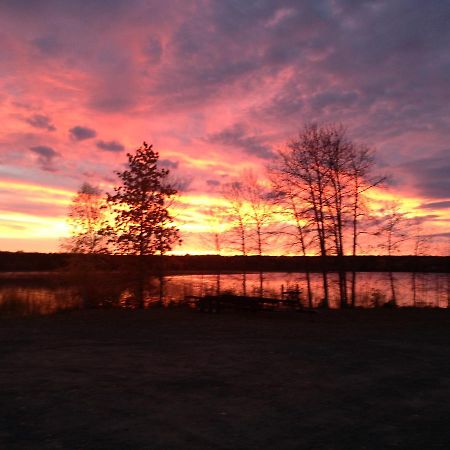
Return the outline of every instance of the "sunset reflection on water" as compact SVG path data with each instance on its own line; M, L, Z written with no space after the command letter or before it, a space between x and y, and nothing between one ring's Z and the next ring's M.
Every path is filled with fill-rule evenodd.
M181 304L186 296L216 295L222 293L232 293L237 295L260 296L275 298L280 298L283 289L299 289L301 293L301 301L305 307L309 306L306 273L241 273L239 274L217 274L173 275L164 277L162 285L158 279L153 280L151 289L147 291L145 305L149 307L158 303L161 298L163 306L170 306ZM450 301L450 275L429 273L357 273L355 294L355 307L372 308L385 306L412 307L448 308ZM49 282L47 286L41 281L38 285L23 283L19 278L0 285L0 316L21 316L34 314L45 315L64 310L85 308L86 304L82 290L74 286L63 286ZM136 308L132 288L125 288L118 292L116 301L100 298L96 306L102 307ZM321 307L323 302L322 273L310 273L311 307ZM340 308L338 273L328 273L329 289L329 308ZM349 281L352 274L347 274Z

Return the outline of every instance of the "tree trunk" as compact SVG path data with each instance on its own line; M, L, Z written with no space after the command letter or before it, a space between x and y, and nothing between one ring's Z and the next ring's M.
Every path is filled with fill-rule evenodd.
M340 300L341 308L344 308L348 306L347 301L347 281L346 272L340 271L339 274L339 284Z
M354 308L356 303L356 283L357 273L353 271L351 274L351 304L352 308Z
M264 280L263 276L263 272L259 272L259 297L262 298L263 296L264 291L263 286Z
M329 292L328 279L327 272L324 271L322 274L323 282L323 295L324 293L323 302L323 306L327 308L329 307Z
M311 308L313 307L312 291L311 284L310 273L308 272L305 273L306 277L307 287L308 303L308 307Z
M393 306L397 306L397 300L395 286L395 281L394 274L391 272L389 272L389 277L391 292L391 301L393 305Z
M247 276L246 272L243 272L242 275L242 292L245 297L247 294Z

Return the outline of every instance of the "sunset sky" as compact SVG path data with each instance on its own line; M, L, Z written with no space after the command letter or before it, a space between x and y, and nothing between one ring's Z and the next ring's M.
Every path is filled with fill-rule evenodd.
M410 216L422 216L428 233L439 235L443 246L450 236L450 2L435 0L362 1L182 0L149 1L139 0L1 0L0 5L0 250L57 251L60 238L67 234L65 219L71 199L84 180L110 191L116 180L113 171L123 169L127 151L134 151L145 139L160 153L161 162L186 182L180 225L185 242L181 252L197 252L200 248L196 234L206 229L208 208L220 203L219 187L247 168L261 173L276 153L307 122L343 122L351 138L376 148L378 171L391 175L388 195L401 199Z

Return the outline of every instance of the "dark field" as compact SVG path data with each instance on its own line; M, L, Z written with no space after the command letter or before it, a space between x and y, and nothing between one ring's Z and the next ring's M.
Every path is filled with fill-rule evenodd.
M323 311L314 315L294 313L231 313L212 315L179 309L140 311L113 310L105 311L77 311L48 316L0 320L0 449L364 449L449 449L450 443L450 310L369 310Z

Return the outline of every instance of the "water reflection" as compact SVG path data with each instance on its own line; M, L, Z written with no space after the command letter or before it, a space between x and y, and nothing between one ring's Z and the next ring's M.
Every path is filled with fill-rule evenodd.
M0 287L0 315L5 316L48 315L62 310L78 308L81 303L81 298L73 288L66 288L44 287L40 286L36 287L11 285L6 287Z
M318 307L327 305L331 308L341 308L342 302L343 276L336 273L327 273L326 293L324 287L324 277L322 273L243 273L245 274L176 275L150 280L145 292L145 307L161 302L166 306L178 304L187 296L217 295L222 293L280 298L283 290L299 289L301 293L301 301L305 307ZM35 314L48 314L67 309L104 306L127 308L137 308L133 287L106 281L103 273L102 283L95 285L90 279L89 289L82 285L56 283L51 279L44 280L40 278L38 283L25 283L19 278L0 284L0 316L15 316ZM387 306L410 307L431 307L448 308L450 301L450 274L409 273L348 273L344 287L348 306L368 308Z
M283 289L294 289L298 286L302 293L301 299L304 307L317 307L324 306L325 292L322 273L249 273L245 274L197 275L182 275L166 277L166 286L164 294L165 303L175 302L187 295L202 296L208 294L226 293L230 292L240 295L247 295L280 298ZM354 278L351 274L347 274L346 290L348 304L353 303L355 307L371 308L389 305L401 307L433 307L448 308L450 300L450 274L413 273L356 273ZM327 273L328 304L330 308L341 308L342 276L337 273ZM354 300L351 299L351 285L354 279L355 284L354 295Z

